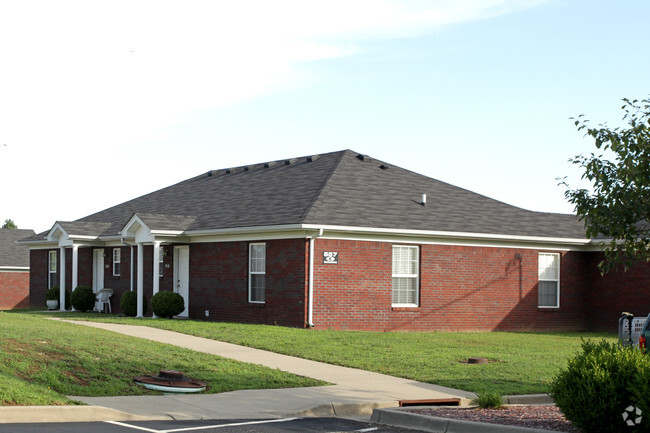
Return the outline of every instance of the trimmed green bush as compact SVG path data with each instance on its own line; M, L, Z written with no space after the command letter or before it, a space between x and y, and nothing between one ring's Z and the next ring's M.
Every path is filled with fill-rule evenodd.
M165 318L171 318L179 314L185 310L184 299L180 294L172 292L158 292L152 297L151 304L153 312L157 316Z
M561 370L551 383L551 395L557 405L571 423L582 431L593 433L638 432L650 432L650 358L635 347L624 347L614 343L583 341L582 352L568 361L567 369Z
M73 290L71 297L71 303L75 310L84 312L93 310L96 300L95 294L90 286L78 286Z
M59 301L60 293L60 287L58 286L54 286L46 291L45 296L45 300L55 300ZM66 309L70 309L70 301L71 295L69 290L65 290L65 307Z
M120 301L120 305L122 313L127 316L132 317L136 317L137 313L137 291L127 291L122 294ZM148 308L148 304L146 299L143 295L143 315L147 314Z

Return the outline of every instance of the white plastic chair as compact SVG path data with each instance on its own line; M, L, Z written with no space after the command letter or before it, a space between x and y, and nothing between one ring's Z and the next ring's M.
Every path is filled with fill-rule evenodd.
M101 313L105 312L105 306L108 306L108 312L111 313L111 309L110 298L113 294L113 290L108 288L103 288L97 292L96 297L96 302L95 309Z

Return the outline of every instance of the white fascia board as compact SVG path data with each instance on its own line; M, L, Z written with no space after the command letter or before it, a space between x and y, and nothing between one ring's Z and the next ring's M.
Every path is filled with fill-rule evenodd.
M592 241L586 238L581 239L573 238L558 238L523 236L509 235L434 231L359 227L337 226L303 225L305 229L315 230L322 229L326 232L322 238L336 238L340 237L357 240L377 240L384 239L392 242L399 240L404 242L476 246L505 246L538 248L543 247L555 249L567 249L589 247L593 245Z
M570 247L565 244L541 243L537 244L533 243L527 243L503 241L451 238L427 238L425 237L377 235L361 235L353 233L348 233L341 232L337 233L327 233L317 239L345 240L354 241L381 242L397 244L430 245L462 246L467 247L508 248L560 251L578 250L583 251L583 248Z
M186 232L182 231L164 230L150 230L151 234L155 236L163 236L163 237L167 236L171 237L183 235Z
M49 250L58 248L58 243L29 243L28 246L30 250Z
M265 232L251 232L236 234L237 233L217 235L208 235L197 237L193 237L189 238L189 243L199 243L222 242L253 241L260 241L280 239L306 239L311 235L305 231L281 231L279 232L271 231Z
M591 241L586 238L558 238L540 237L496 234L488 234L465 232L431 231L424 230L396 229L344 226L310 225L303 225L303 228L316 230L321 229L329 231L337 231L380 234L392 234L410 236L442 237L451 238L484 239L514 240L521 241L537 241L569 243L574 244L587 244Z
M315 232L324 231L321 238L395 242L475 246L509 247L543 249L564 250L599 251L599 245L596 241L585 238L567 238L511 235L436 231L326 225L304 224L290 224L286 225L241 227L207 230L197 230L184 232L178 231L152 231L152 235L165 235L171 238L183 235L189 238L189 242L216 242L311 237Z
M84 242L90 241L90 242L99 240L99 236L83 235L69 235L68 238L69 239L73 241L77 241Z
M55 241L48 241L43 239L43 240L21 241L17 241L17 243L22 245L26 245L31 249L38 249L49 248L57 246L59 244Z
M28 272L30 271L30 267L26 267L8 266L0 266L0 272L8 272L23 273Z

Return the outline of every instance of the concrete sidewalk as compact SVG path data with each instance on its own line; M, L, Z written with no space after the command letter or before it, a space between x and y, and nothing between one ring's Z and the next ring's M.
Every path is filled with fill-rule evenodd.
M409 400L459 398L465 401L474 397L472 393L356 369L337 366L274 353L266 351L149 327L82 321L69 321L75 324L89 326L123 334L169 344L197 351L264 366L332 383L328 386L292 389L258 390L247 390L216 394L148 396L114 397L71 397L87 404L113 409L135 415L154 417L171 417L175 419L228 418L248 418L321 415L349 416L359 414L370 415L373 408L398 406L398 400Z

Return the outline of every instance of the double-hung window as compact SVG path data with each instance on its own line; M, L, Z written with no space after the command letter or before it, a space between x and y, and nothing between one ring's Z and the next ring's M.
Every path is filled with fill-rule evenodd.
M418 246L410 246L394 245L392 249L392 306L414 307L418 306L419 270Z
M48 270L48 288L52 288L58 285L57 280L57 251L49 251Z
M266 243L251 243L249 246L249 302L254 303L265 303L265 288L266 258Z
M556 253L539 253L539 269L538 292L538 307L559 308L559 297L560 287L559 283L560 271L560 255Z
M119 248L114 248L113 251L113 276L120 276L121 268L121 249Z

